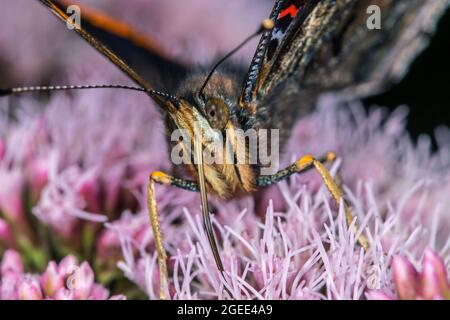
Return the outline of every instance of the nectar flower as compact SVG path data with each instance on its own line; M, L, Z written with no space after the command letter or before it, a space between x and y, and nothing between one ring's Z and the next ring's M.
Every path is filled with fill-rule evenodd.
M11 170L5 168L0 165L0 181L3 181L0 185L0 211L4 213L5 217L10 221L19 227L23 221L24 217L22 198L24 187L24 178L21 172L18 168Z
M372 293L371 298L392 298L391 290L398 281L403 296L416 296L418 292L424 298L438 292L442 295L443 272L432 272L425 268L412 288L402 285L417 276L404 259L392 258L402 255L412 257L421 255L425 247L433 245L437 254L448 258L450 221L448 215L439 214L441 208L450 205L447 183L443 186L442 181L449 181L448 171L443 169L450 164L450 147L444 144L436 154L428 152L425 140L414 146L405 129L405 109L401 108L389 116L377 108L367 113L357 104L341 108L331 100L325 100L323 107L309 117L301 120L294 133L287 152L318 153L334 149L340 158L330 167L332 174L340 173L346 196L353 214L357 219L359 230L347 225L342 207L337 208L316 172L293 176L276 186L265 191L265 197L278 201L277 206L269 205L261 218L261 213L256 211L255 199L249 197L227 202L209 198L214 208L213 222L221 247L220 252L226 270L225 281L217 271L204 230L199 207L181 208L190 204L181 197L173 196L181 191L157 185L156 194L166 246L169 255L170 295L172 299L365 299L367 294ZM135 232L148 228L148 217L145 206L135 215L125 214L118 220L107 225L117 233L124 255L119 267L129 279L133 281L153 299L158 298L159 284L158 268L152 233ZM362 231L369 240L369 250L363 250L356 241ZM436 270L437 262L428 252L423 259ZM396 277L390 277L391 260L397 266ZM287 163L298 158L297 155L283 160Z
M422 270L419 272L408 259L398 256L394 256L392 264L392 274L398 299L405 300L417 300L450 299L450 284L444 262L441 257L431 250L426 248L422 261ZM370 299L395 299L394 295L380 291L372 291L367 294Z
M42 275L23 273L23 265L19 254L13 250L9 250L4 253L1 264L0 277L0 299L39 300L47 299L66 300L95 300L116 299L124 299L124 295L118 295L109 297L109 291L102 286L94 282L94 275L93 271L87 262L83 262L80 266L77 262L76 258L72 256L67 256L58 264L53 261L49 263L45 272Z
M1 219L0 220L0 247L9 248L11 248L15 246L15 240L10 226L5 220Z
M432 153L430 138L423 136L414 144L405 129L407 110L401 107L390 115L378 106L367 112L359 103L341 106L331 94L320 101L318 110L298 122L284 151L283 167L307 153L317 156L333 150L339 158L331 167L332 174L340 177L359 229L348 227L341 207L334 204L315 171L299 175L250 196L224 202L209 196L221 256L226 270L225 281L217 271L202 224L198 194L158 185L156 194L168 256L170 298L176 299L364 299L368 293L373 298L445 298L448 287L443 260L449 264L450 204L450 132L443 128L436 133L437 151ZM159 276L154 241L149 222L144 190L150 171L171 169L161 117L146 95L127 91L105 90L53 94L42 100L32 95L0 99L0 182L0 252L5 251L0 270L0 299L108 299L108 289L96 282L91 266L95 264L98 281L107 283L109 279L131 286L130 293L138 287L150 298L158 298ZM0 12L0 20L9 27L0 29L2 87L17 84L44 85L62 83L128 83L109 62L80 41L71 42L71 50L67 51L68 32L38 4L25 0L4 3ZM110 5L101 0L96 6L130 23L161 42L168 54L188 63L208 62L253 31L270 9L271 1L249 0L210 1L194 0L168 26L161 13L178 14L181 0L161 1L129 0ZM249 62L257 39L231 58ZM361 231L367 236L371 248L364 252L356 241ZM66 255L67 249L91 260L81 263L70 254L58 263L52 259ZM247 19L233 20L242 8L250 8ZM46 257L49 238L58 255ZM51 31L55 41L49 44L42 41ZM43 275L23 272L37 266ZM214 12L219 12L224 23L216 24ZM30 262L37 253L42 255L38 264ZM46 54L30 56L29 52L41 52L44 45ZM423 254L426 247L433 248L434 254ZM415 261L424 255L421 270ZM198 19L198 11L203 11L205 19ZM44 237L34 234L44 229ZM17 20L17 11L25 14ZM123 299L121 294L109 299ZM18 43L16 34L23 34ZM219 29L206 26L221 25Z

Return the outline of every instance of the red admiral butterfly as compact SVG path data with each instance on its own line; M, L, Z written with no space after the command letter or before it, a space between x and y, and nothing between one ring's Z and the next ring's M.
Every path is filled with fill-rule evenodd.
M131 27L85 8L82 9L82 22L79 26L65 13L68 5L65 1L38 0L65 23L70 23L78 34L131 78L139 87L106 85L94 86L31 87L2 90L1 95L40 90L60 90L90 88L126 88L145 92L159 105L169 136L176 130L183 129L183 136L172 145L188 155L189 162L184 165L194 180L186 180L160 172L151 173L148 186L148 206L158 254L161 280L161 298L166 298L167 269L166 265L167 255L163 245L155 197L154 183L170 185L201 193L203 217L206 230L218 269L224 271L209 217L206 192L228 199L271 185L295 173L301 173L314 168L319 172L336 202L342 201L342 192L323 164L334 160L335 156L331 151L322 157L304 156L288 167L273 174L262 174L265 166L261 161L249 163L251 145L244 141L243 162L238 153L238 143L246 130L280 129L279 144L283 146L296 119L311 112L319 95L332 90L347 99L378 93L402 78L410 63L426 42L438 19L450 2L441 0L276 0L272 12L257 34L262 34L248 72L232 65L223 70L217 70L223 59L207 74L199 68L193 70L179 62L168 59L153 41L134 31ZM204 149L229 135L229 144L211 149L212 153L220 152L231 162L205 162ZM348 223L354 221L350 212L345 204ZM369 245L362 235L358 240L364 248ZM262 148L262 142L258 141L255 149ZM269 144L268 148L276 148Z

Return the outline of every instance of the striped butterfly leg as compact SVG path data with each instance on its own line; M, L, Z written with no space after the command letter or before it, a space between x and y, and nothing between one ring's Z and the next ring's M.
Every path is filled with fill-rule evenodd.
M332 162L337 158L334 152L328 152L326 155L317 159L310 155L305 155L285 169L281 170L273 175L261 176L258 179L258 186L268 186L286 178L295 173L302 173L314 169L318 172L332 196L333 198L338 204L343 201L346 219L349 226L354 222L354 218L350 210L348 205L343 196L343 193L339 185L331 175L328 170L323 164L327 162ZM369 247L367 238L362 234L358 237L358 241L363 248L367 251ZM356 222L354 225L354 231L359 230Z
M162 172L154 172L150 175L147 190L148 204L149 216L155 240L155 247L157 252L160 276L160 299L165 300L167 297L168 280L167 257L167 253L164 247L159 218L156 201L154 184L156 183L166 185L170 185L192 191L199 191L198 186L195 182L182 179L171 176Z

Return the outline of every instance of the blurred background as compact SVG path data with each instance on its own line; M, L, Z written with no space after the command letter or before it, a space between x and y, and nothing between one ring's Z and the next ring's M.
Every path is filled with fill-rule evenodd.
M236 0L220 1L192 0L188 5L182 0L155 1L133 0L128 1L94 0L72 2L90 5L134 26L140 31L156 39L175 58L191 64L203 64L211 62L215 57L228 51L252 32L262 19L270 12L273 0L249 0L244 2ZM1 87L12 86L63 83L75 79L87 81L90 76L97 75L95 79L102 83L110 83L114 81L128 81L109 63L97 54L75 35L69 32L36 1L18 0L3 1L0 13L0 81ZM450 81L450 42L448 38L450 30L450 13L447 12L429 46L417 59L412 66L406 78L388 92L365 99L365 106L378 105L393 109L400 105L407 105L410 109L408 128L414 138L423 133L432 134L436 126L450 124L449 99ZM231 58L244 64L249 62L256 45L256 39Z
M397 85L387 92L377 96L371 97L365 100L365 104L368 106L375 104L388 107L392 109L400 105L406 105L410 108L410 112L408 120L408 128L412 136L416 138L423 133L432 134L437 126L442 125L450 126L450 43L449 39L450 29L450 13L448 10L438 25L437 33L433 36L429 46L416 60L412 65L407 75L402 82Z

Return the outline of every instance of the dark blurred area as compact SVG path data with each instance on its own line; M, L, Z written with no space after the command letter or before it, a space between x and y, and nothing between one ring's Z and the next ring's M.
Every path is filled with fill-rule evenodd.
M438 25L438 29L428 47L416 60L411 67L406 77L397 85L387 92L382 94L365 99L364 103L368 107L371 105L376 105L385 106L392 110L401 105L407 105L410 110L408 121L408 129L415 140L421 134L426 133L432 135L436 127L440 125L450 126L450 11L449 9Z

